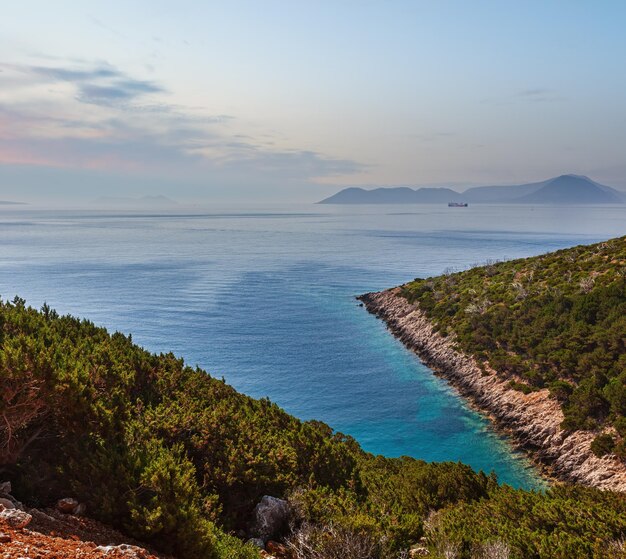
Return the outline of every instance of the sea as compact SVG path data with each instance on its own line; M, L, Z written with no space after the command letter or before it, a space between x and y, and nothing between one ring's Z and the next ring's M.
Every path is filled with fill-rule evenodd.
M132 334L134 341L152 352L172 352L253 397L267 397L302 420L317 419L355 438L367 451L391 457L405 455L428 461L461 461L486 472L494 471L502 483L529 489L543 489L544 483L528 459L492 429L488 420L470 407L444 380L438 378L386 330L384 323L367 313L354 298L357 294L392 287L418 277L426 277L490 261L520 258L626 234L626 206L597 207L511 206L476 205L461 209L444 206L338 206L303 204L237 207L188 207L135 211L34 209L27 206L0 208L0 296L6 300L18 295L37 308L46 302L59 312L87 318L114 331Z

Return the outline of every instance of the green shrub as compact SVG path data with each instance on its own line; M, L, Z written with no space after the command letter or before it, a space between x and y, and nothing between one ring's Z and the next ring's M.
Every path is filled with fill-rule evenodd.
M592 441L591 446L591 450L596 456L601 457L606 455L612 453L615 448L615 440L613 436L609 434L600 434Z
M472 559L476 549L490 542L503 542L510 550L510 559L598 559L608 549L612 542L620 541L626 534L626 501L621 494L585 488L563 486L552 489L544 494L519 491L505 486L493 493L489 498L444 509L431 518L427 535L431 550L435 552L449 542L455 542L458 546L458 559Z

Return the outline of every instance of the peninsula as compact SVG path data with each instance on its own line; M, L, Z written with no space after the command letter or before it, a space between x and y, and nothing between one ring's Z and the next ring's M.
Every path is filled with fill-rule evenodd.
M418 279L400 287L359 297L370 312L385 320L390 330L438 374L445 378L516 441L549 475L564 481L619 491L626 491L626 347L626 236L594 245L577 247L533 258L490 264L465 271L426 279Z

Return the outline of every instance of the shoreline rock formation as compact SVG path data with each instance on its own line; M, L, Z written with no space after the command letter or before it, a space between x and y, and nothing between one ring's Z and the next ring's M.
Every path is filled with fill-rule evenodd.
M585 431L565 432L560 427L563 417L559 402L550 397L547 389L525 394L508 386L510 379L501 377L494 370L482 371L473 357L464 354L456 348L453 341L438 334L427 316L414 304L409 303L400 293L400 288L358 296L368 311L385 321L390 331L408 348L415 352L425 364L439 376L443 377L479 410L489 416L499 430L510 436L516 445L523 449L548 477L607 490L626 491L626 466L615 457L607 456L600 458L593 454L589 446L597 433Z

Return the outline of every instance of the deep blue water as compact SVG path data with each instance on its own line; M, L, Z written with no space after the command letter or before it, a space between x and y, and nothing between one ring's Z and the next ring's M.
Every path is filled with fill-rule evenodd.
M203 210L199 208L173 213L133 213L4 209L0 211L0 294L6 299L18 294L38 308L45 300L60 312L86 317L113 330L132 333L134 341L155 352L172 351L254 397L267 396L301 419L320 418L336 429L354 436L367 450L389 456L409 455L431 461L459 460L486 471L495 470L501 481L524 487L538 487L539 480L527 461L491 430L487 421L468 407L445 382L437 378L387 332L383 324L358 306L354 298L358 293L390 287L417 277L439 274L446 268L463 268L486 260L522 257L625 234L626 208L545 208L478 206L463 209L417 206L375 208L315 206Z

